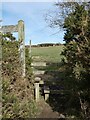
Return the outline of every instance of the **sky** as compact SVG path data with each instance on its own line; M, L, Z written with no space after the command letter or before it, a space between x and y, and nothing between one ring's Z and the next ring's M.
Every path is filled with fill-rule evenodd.
M64 31L62 30L58 33L56 32L59 30L57 29L51 28L47 25L50 24L46 22L45 19L45 15L50 13L49 12L49 11L53 11L57 9L56 8L54 4L56 2L2 2L2 15L3 25L15 25L17 24L19 20L23 20L25 24L25 44L29 44L30 39L32 42L32 44L49 43L63 43L63 41ZM16 36L19 34L17 33L18 34L13 34ZM53 33L57 33L58 34L55 34Z

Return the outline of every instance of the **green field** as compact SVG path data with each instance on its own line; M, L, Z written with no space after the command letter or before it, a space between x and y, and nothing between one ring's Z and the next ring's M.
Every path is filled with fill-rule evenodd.
M60 62L62 57L64 56L60 55L63 50L64 46L63 45L61 46L57 46L43 47L32 47L31 51L32 49L32 57L34 61L39 61L52 62Z

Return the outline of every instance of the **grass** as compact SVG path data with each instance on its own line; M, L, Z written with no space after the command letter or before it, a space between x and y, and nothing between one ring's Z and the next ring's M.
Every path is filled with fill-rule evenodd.
M38 61L49 62L56 62L54 63L60 62L62 57L64 56L60 55L63 50L64 47L62 46L51 46L49 47L32 47L32 56L34 60L34 61Z

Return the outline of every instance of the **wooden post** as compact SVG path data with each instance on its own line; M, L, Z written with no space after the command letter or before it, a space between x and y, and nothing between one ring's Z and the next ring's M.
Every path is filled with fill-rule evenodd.
M45 101L47 101L49 97L50 92L49 87L45 86L44 87L44 96L45 94L44 98L45 96Z
M24 37L25 37L24 33L25 35L24 30L24 21L20 20L19 22L18 20L18 38L20 46L19 47L20 59L21 71L22 77L25 77L25 44Z
M30 44L29 53L31 59L31 39L30 41Z
M39 82L35 82L37 83L34 83L35 87L35 99L37 103L39 100Z
M0 33L0 119L2 119L2 30ZM1 23L0 25L0 30L1 28Z
M47 101L49 97L49 93L45 93L45 101Z

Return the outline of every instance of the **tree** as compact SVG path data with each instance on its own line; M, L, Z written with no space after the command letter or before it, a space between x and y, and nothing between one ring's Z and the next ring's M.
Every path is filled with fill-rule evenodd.
M8 33L9 34L6 34L2 35L2 39L0 39L0 40L2 44L2 77L2 110L2 118L9 118L13 119L22 118L27 118L34 117L34 116L36 113L36 105L34 101L33 84L30 83L30 77L23 78L21 77L19 57L19 53L18 48L19 50L19 42L15 40L13 40L13 35ZM29 59L27 59L27 65L28 69L26 68L27 73L29 73L30 63ZM26 58L28 58L28 55L26 54L27 55Z
M16 39L13 35L12 33L8 32L7 33L2 35L3 39L7 40L8 38L9 40L10 41L15 41Z
M33 82L32 79L33 79L32 76L33 74L31 65L32 59L30 56L29 50L26 46L25 51L25 56L26 60L25 58L26 68L26 74L27 78L31 81L29 82Z
M90 102L89 104L90 98L89 96L90 92L90 83L89 79L90 73L90 66L89 68L90 62L90 53L89 55L90 49L90 39L89 28L90 21L89 20L89 13L87 9L85 9L85 5L83 4L81 5L77 4L76 8L75 6L75 11L69 14L67 18L65 19L64 26L65 30L66 28L66 32L64 38L64 39L66 43L66 49L64 50L64 54L67 59L67 66L69 71L68 74L69 79L72 79L70 85L71 83L71 87L74 82L74 84L72 88L74 94L75 93L76 93L78 97L81 106L81 110L82 116L85 120L86 119L89 117L90 111Z
M63 8L58 10L60 10L57 14L58 16L54 19L51 20L51 26L62 27L65 31L64 39L65 43L65 48L62 54L66 57L66 60L64 64L66 65L65 78L63 85L64 84L67 90L68 89L71 93L71 98L72 96L75 104L76 106L76 100L77 102L76 111L79 110L79 116L80 116L84 119L88 119L88 118L90 115L90 79L89 81L90 75L90 36L90 10L89 3L84 3L80 2L82 3L57 3L56 6L58 6L60 9L61 7Z

